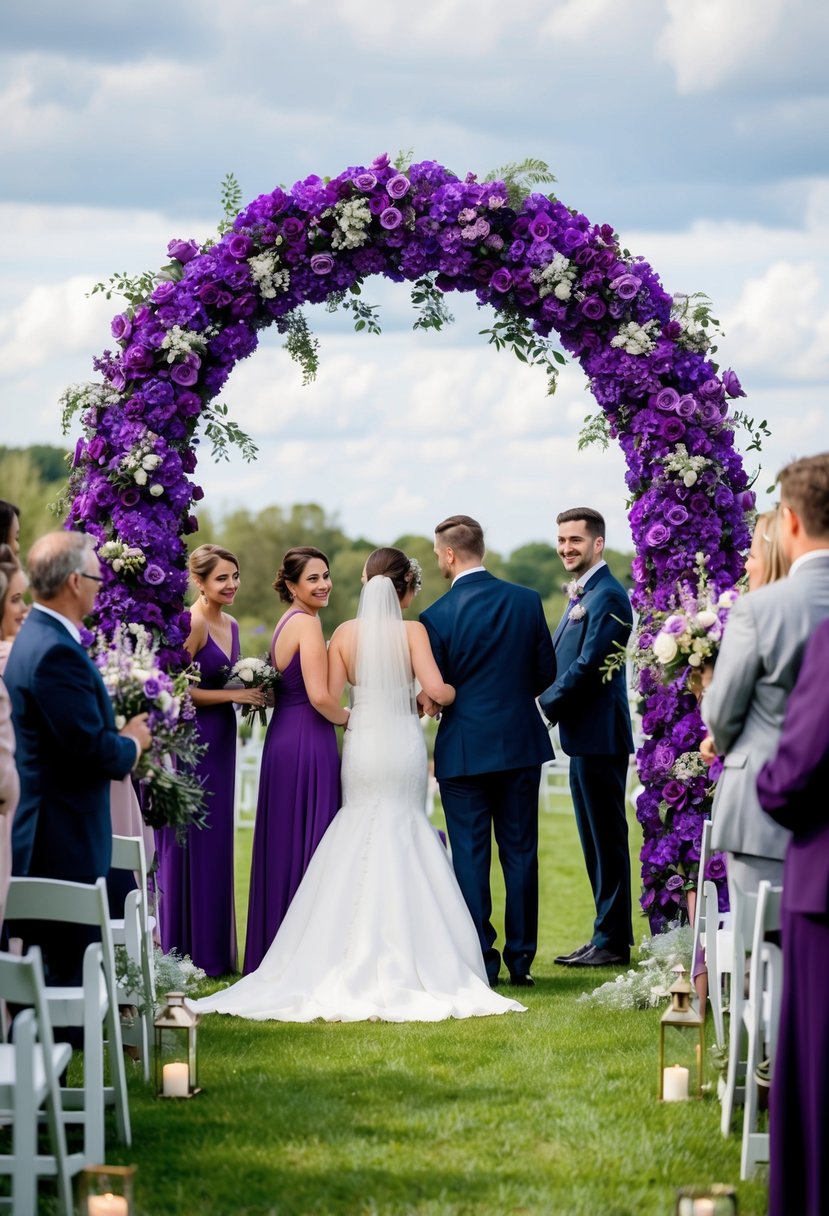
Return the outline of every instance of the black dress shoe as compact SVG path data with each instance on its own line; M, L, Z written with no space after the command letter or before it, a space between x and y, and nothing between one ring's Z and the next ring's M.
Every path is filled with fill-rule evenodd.
M525 987L535 987L535 982L532 976L528 973L516 974L510 974L510 983L512 986Z
M618 954L607 948L595 946L574 960L568 965L578 967L591 967L628 965L630 961L630 953Z
M594 948L592 942L589 942L567 955L563 955L557 956L554 960L555 964L564 966L571 965L577 960Z

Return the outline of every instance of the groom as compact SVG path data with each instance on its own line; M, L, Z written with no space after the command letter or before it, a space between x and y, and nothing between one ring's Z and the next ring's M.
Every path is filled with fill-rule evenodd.
M435 745L435 769L447 822L456 877L477 929L490 985L497 985L500 963L491 916L492 904L490 886L491 838L494 829L506 890L504 959L513 985L533 986L530 967L536 953L538 910L538 798L541 764L552 757L552 747L534 699L555 678L555 655L538 593L497 579L483 567L484 537L479 522L459 514L437 525L434 549L441 574L452 583L449 591L421 615L444 680L457 688L456 701L444 710ZM440 708L422 695L418 698L426 712L435 715Z

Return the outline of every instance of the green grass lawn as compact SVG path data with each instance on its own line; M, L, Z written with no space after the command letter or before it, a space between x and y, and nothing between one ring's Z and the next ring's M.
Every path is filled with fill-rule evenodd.
M767 1208L763 1182L739 1184L739 1138L719 1136L719 1104L711 1095L699 1102L661 1105L656 1099L659 1011L617 1012L577 1002L580 994L614 975L612 970L589 972L554 967L552 958L588 939L592 920L590 896L572 816L563 798L541 811L541 926L536 988L523 997L528 1013L434 1024L258 1024L213 1015L203 1020L200 1033L202 1095L190 1102L159 1102L135 1075L131 1079L132 1149L109 1148L110 1161L137 1163L137 1208L141 1216L319 1215L548 1213L590 1216L671 1216L678 1186L719 1181L738 1185L740 1216L760 1216ZM243 930L251 835L248 829L238 839L239 924ZM637 914L634 933L640 939L646 926ZM638 849L637 827L632 823L632 852Z

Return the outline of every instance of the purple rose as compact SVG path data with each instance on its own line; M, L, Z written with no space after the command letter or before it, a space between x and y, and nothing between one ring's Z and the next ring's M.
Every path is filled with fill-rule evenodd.
M169 256L183 264L185 264L192 260L198 253L199 248L195 240L185 241L175 239L170 241L167 247L167 252Z
M170 377L176 384L187 387L191 386L198 381L198 370L201 364L200 358L191 352L184 361L175 364L170 373Z
M653 400L653 405L659 410L667 413L674 412L680 399L679 394L676 390L670 387L666 387L656 394Z
M100 435L96 435L89 443L87 447L87 453L88 457L91 461L98 462L104 454L106 450L106 441Z
M390 179L386 184L385 189L391 199L399 199L405 196L408 192L410 188L410 183L407 177L402 174L398 174Z
M711 855L707 864L704 877L715 882L722 881L726 876L726 868L724 855L721 853Z
M288 243L297 242L303 235L305 228L304 222L297 217L287 216L282 224L282 234Z
M240 260L247 257L251 247L251 241L246 235L239 233L235 233L227 240L227 247L232 257Z
M373 173L365 171L356 175L351 179L356 189L366 194L371 191L377 183L377 178Z
M641 286L641 279L631 274L625 273L612 280L610 284L611 289L618 295L620 299L629 300L635 298Z
M722 375L722 380L725 391L729 397L734 398L747 396L742 388L740 381L735 372L731 369L726 369Z
M580 306L580 312L586 318L592 321L598 321L604 316L607 310L605 303L597 296L587 296L582 302Z
M161 691L161 686L158 680L150 676L144 683L144 693L151 701L158 697Z
M673 892L681 890L684 886L684 878L680 875L674 872L667 880L665 886L667 890Z
M156 564L152 563L146 566L143 576L145 582L152 586L157 586L164 582L166 576L164 570Z
M334 259L330 254L324 253L313 254L310 260L311 271L315 274L321 276L329 274L334 266Z
M708 399L702 406L700 412L700 419L704 425L710 426L721 421L721 414L718 405L714 402Z
M687 419L692 418L696 412L697 408L697 403L694 397L689 394L684 394L679 400L676 406L676 412L680 418Z
M388 230L392 230L398 227L402 222L403 217L401 212L397 207L389 206L384 209L380 215L380 222L382 227Z
M153 301L159 305L163 305L171 301L177 291L177 284L169 280L165 280L157 285L152 294Z
M670 806L677 807L681 807L685 805L688 795L686 787L679 781L675 780L669 780L662 789L662 795L664 799Z
M534 217L529 226L529 233L534 241L539 242L549 240L552 230L552 225L548 216L543 213L539 213Z
M669 529L663 524L655 524L647 531L645 539L648 546L656 548L666 545L671 540L671 534Z
M688 520L689 514L685 507L678 503L675 503L666 508L665 514L665 518L672 527L676 527L680 526Z
M512 276L509 270L502 267L495 271L489 283L493 289L501 293L508 291L512 283Z
M111 321L111 332L114 339L120 342L128 339L132 330L132 322L126 314L119 314Z
M685 424L677 417L667 417L660 425L660 433L669 443L675 443L679 441L685 433Z

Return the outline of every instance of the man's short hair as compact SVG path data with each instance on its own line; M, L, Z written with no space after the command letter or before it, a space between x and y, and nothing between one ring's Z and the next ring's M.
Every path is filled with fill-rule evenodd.
M70 532L54 532L39 538L33 545L28 558L28 571L31 589L40 599L48 601L55 598L70 575L82 571L89 551L94 551L95 543L92 537L84 533Z
M592 508L586 507L569 508L556 516L556 524L561 524L566 522L585 521L585 529L593 539L600 538L605 539L606 533L606 526L604 518L599 512Z
M808 536L815 539L829 537L829 452L795 460L778 472L778 480L783 505L788 506L798 515Z
M474 519L465 515L456 515L446 519L435 527L435 534L442 545L451 548L460 555L482 559L485 553L484 533L480 524Z

